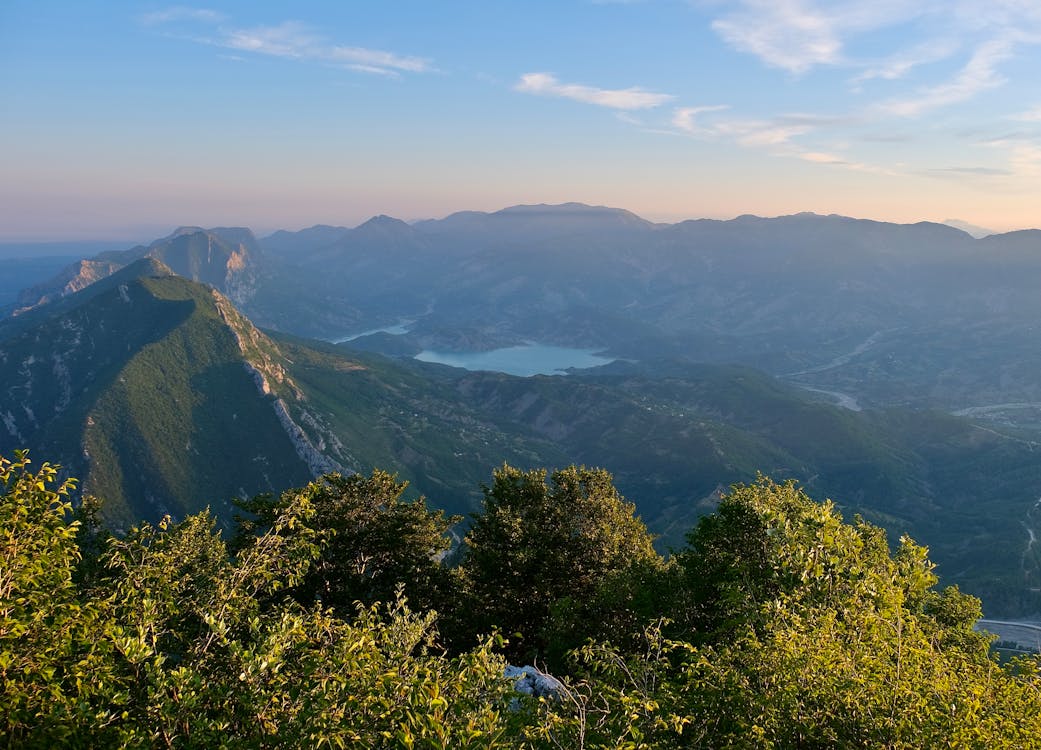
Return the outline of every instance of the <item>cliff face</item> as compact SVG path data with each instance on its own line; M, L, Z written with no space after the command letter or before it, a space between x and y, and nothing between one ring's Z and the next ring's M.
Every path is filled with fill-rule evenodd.
M24 290L19 294L16 304L15 315L37 306L74 293L97 281L113 274L125 265L115 261L84 259L65 267L58 275L47 281Z
M220 293L173 274L153 258L144 258L74 295L27 312L0 327L0 453L27 446L36 455L57 462L80 480L83 491L106 499L102 512L111 524L125 528L141 519L155 520L167 513L179 518L210 504L221 519L231 518L230 499L302 484L320 469L340 468L331 462L321 462L321 439L287 419L285 401L302 400L276 346L247 322ZM302 408L289 404L297 420ZM258 387L256 374L261 374L265 388Z
M239 306L248 302L256 292L259 275L258 247L251 230L238 228L205 230L197 227L182 227L170 235L147 246L138 246L125 251L104 254L73 263L52 279L25 290L18 297L15 315L76 292L143 258L157 259L180 276L213 286Z

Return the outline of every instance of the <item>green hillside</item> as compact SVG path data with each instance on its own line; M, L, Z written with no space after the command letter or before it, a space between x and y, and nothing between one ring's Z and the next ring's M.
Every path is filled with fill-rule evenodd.
M217 291L171 274L162 264L148 258L70 296L0 323L0 453L22 447L59 461L83 482L83 490L106 498L105 517L118 528L168 513L180 518L209 505L224 524L231 520L232 498L285 489L326 471L392 470L434 505L454 513L470 514L481 502L480 486L503 461L522 468L579 464L607 467L665 548L678 545L696 518L714 510L722 489L762 473L799 480L815 498L841 497L846 514L859 513L898 536L908 532L930 546L946 577L984 597L991 612L1040 611L1041 559L1031 543L1041 476L1030 441L950 415L906 410L852 412L820 401L814 395L747 367L664 361L616 364L565 376L519 377L446 368L260 331Z
M180 517L212 502L219 515L228 515L230 497L282 488L287 481L306 481L310 474L246 368L236 333L221 316L214 291L174 275L152 276L160 267L145 260L106 280L103 288L91 288L36 315L37 321L16 320L18 329L4 337L0 379L4 384L0 412L5 414L4 446L17 443L54 456L83 479L83 490L106 498L105 516L123 526L169 513Z

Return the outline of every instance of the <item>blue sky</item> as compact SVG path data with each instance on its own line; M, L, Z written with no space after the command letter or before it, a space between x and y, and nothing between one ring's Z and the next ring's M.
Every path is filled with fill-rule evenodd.
M623 207L657 220L813 211L904 222L956 218L996 230L1041 226L1041 3L1036 0L558 0L410 1L141 3L6 0L0 8L0 240L149 239L180 224L249 226L260 232L324 223L354 225L379 212L410 220L525 203L577 201Z

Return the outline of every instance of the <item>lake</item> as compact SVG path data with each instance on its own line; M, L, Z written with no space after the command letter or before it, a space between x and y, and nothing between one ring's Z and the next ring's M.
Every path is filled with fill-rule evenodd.
M414 357L421 361L442 364L472 370L494 371L519 376L530 376L538 374L564 374L567 368L588 368L611 363L614 359L597 355L595 349L583 349L535 344L529 344L481 352L444 352L424 350Z
M342 337L331 339L332 343L345 343L362 337L379 333L387 333L393 335L401 335L408 332L408 328L416 321L409 320L390 326L372 329Z

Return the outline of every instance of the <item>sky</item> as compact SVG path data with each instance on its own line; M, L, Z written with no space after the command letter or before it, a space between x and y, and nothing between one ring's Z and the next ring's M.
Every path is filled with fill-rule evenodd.
M378 213L409 220L522 204L576 201L624 208L656 221L812 212L900 222L959 220L997 231L1041 226L1041 0L354 0L284 3L207 0L201 4L76 0L4 0L0 5L0 241L151 240L180 225L249 226L259 234L320 224L353 226Z

